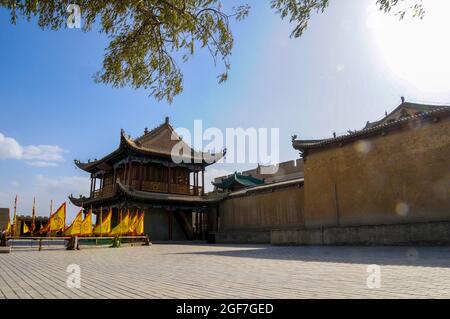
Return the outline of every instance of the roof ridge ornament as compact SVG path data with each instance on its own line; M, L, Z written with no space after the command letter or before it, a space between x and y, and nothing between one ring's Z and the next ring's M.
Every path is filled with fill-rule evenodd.
M297 138L298 136L295 134L291 136L291 139L293 143Z

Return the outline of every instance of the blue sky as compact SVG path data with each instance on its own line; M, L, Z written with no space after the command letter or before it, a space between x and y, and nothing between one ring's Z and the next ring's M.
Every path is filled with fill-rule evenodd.
M169 115L175 127L193 128L193 120L202 119L204 127L280 128L280 161L298 158L290 143L293 133L302 138L321 138L363 127L367 120L375 121L398 105L403 94L408 100L450 104L449 47L445 38L450 25L441 13L448 12L449 4L442 0L424 0L428 14L423 21L399 21L374 10L375 0L335 0L323 15L313 15L308 31L299 39L289 39L291 25L282 21L270 8L269 1L253 0L232 0L233 4L249 3L252 7L250 16L242 22L233 24L235 46L231 60L232 68L228 82L219 86L215 78L222 70L215 67L207 52L199 52L184 66L184 91L171 105L151 99L145 90L116 89L93 82L92 75L100 68L107 38L96 32L84 33L79 30L42 31L35 24L21 21L15 26L10 25L8 12L0 10L0 207L12 207L15 194L19 194L19 212L29 212L33 196L37 197L38 214L47 216L50 198L55 200L55 206L66 199L68 194L86 193L89 187L88 175L74 168L73 159L100 158L117 147L121 127L133 136L142 134L144 127L155 128ZM249 168L254 164L240 165L223 164L213 166L208 176ZM76 208L69 205L70 215L74 215Z

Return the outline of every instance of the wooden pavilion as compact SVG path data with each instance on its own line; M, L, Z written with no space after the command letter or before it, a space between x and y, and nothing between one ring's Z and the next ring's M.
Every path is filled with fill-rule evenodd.
M145 130L143 135L134 139L121 130L120 143L116 150L99 160L89 161L85 163L75 160L76 166L90 174L91 180L90 196L68 197L74 205L88 209L92 208L97 215L102 207L104 211L113 208L113 226L118 223L120 210L133 212L137 210L145 210L145 231L153 241L164 240L179 240L206 239L207 221L206 208L216 205L220 199L219 195L206 196L204 185L205 168L221 159L225 155L225 151L217 154L197 152L185 143L177 134L167 118L164 123L151 131Z

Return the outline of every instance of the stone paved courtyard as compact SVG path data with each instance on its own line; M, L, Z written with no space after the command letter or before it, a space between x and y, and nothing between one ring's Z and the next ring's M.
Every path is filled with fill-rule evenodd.
M450 247L276 247L260 245L194 245L161 244L149 247L99 248L84 249L80 251L49 250L43 251L14 251L9 254L0 254L0 298L450 298ZM381 267L381 289L367 289L367 265L376 264ZM81 289L69 289L66 284L69 273L65 271L69 264L78 264L81 268Z

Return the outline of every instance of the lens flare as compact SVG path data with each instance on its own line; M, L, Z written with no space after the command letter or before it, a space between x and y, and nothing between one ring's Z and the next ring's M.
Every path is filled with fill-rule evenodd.
M408 215L409 213L409 205L407 203L403 202L400 202L396 204L395 208L395 212L400 216L404 217Z
M356 151L363 154L367 154L371 151L372 147L371 143L369 141L361 140L356 143L354 147Z
M383 13L374 5L369 6L366 24L372 30L375 48L383 58L383 63L388 66L397 77L413 85L422 92L431 93L448 92L450 85L450 58L450 41L448 41L448 31L450 27L450 19L447 18L450 11L450 1L446 0L423 1L425 15L423 19L407 16L401 21L397 15Z

